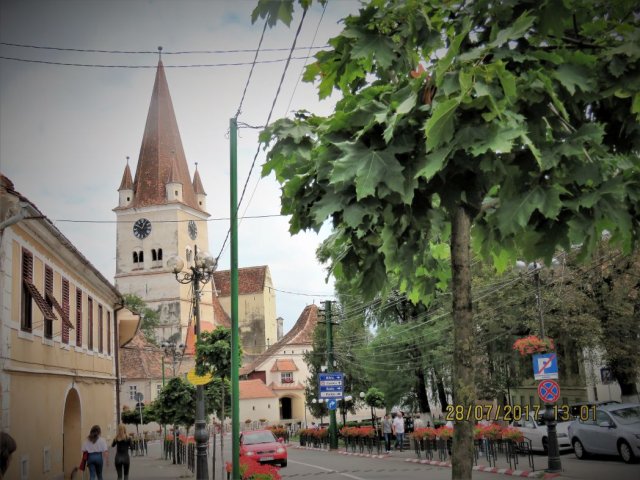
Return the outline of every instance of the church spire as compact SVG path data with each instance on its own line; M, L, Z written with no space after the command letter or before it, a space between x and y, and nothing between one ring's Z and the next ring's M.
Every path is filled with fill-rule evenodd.
M204 190L197 166L197 162L195 163L196 167L193 179L193 184L194 192L197 194L206 194Z
M166 184L172 181L183 185L181 202L197 210L203 210L199 205L190 177L185 155L182 144L162 61L160 58L158 65L145 128L133 185L135 194L131 207L140 207L166 204L168 200L166 194Z
M133 183L132 176L128 161L130 157L126 157L127 161L121 182L120 186L117 191L128 190L133 190Z

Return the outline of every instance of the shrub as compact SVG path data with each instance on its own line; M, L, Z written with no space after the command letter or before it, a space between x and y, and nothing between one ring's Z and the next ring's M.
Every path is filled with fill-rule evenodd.
M282 480L277 467L266 464L261 464L255 460L247 457L240 457L240 472L242 480ZM228 461L226 464L226 470L229 474L232 470L232 464Z
M442 426L435 430L435 433L437 437L441 439L446 440L450 439L453 435L453 429L452 427Z
M522 432L516 428L511 427L507 427L502 430L502 438L506 440L510 440L518 443L524 441L524 436Z
M554 350L554 344L552 339L547 337L548 338L541 339L536 336L532 335L527 337L521 338L515 341L513 345L513 349L518 351L522 357L528 354L538 353L542 353Z
M491 424L483 427L483 437L490 440L498 440L502 438L502 433L503 427L502 427L496 423Z

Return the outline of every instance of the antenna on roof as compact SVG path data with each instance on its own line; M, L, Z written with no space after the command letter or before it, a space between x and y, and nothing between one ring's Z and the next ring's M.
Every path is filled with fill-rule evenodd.
M161 53L163 49L163 47L162 46L158 46L157 49L158 49L159 57L159 61L161 61Z

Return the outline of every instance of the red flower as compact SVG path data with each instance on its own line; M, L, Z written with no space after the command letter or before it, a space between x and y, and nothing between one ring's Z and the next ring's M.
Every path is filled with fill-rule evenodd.
M516 340L513 345L513 349L519 351L520 355L522 356L535 353L543 353L554 349L554 344L552 339L550 338L541 339L533 335Z

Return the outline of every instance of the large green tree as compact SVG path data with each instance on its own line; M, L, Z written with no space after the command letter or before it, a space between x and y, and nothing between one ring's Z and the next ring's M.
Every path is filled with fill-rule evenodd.
M155 331L159 324L160 319L158 311L148 308L146 302L139 296L132 294L123 295L125 306L134 313L142 317L140 328L144 335L146 340L152 344L157 345Z
M291 215L290 230L317 229L329 218L334 230L326 242L332 244L331 270L335 276L353 277L365 293L373 296L386 287L387 275L396 275L409 298L427 303L451 279L454 333L453 400L456 405L471 406L475 398L473 357L474 343L470 268L472 244L476 252L502 270L520 255L526 259L550 259L559 247L567 250L579 244L584 256L592 254L604 229L611 231L612 240L628 250L637 239L640 190L638 175L640 136L639 18L636 1L552 0L523 0L450 2L415 0L373 0L344 20L344 29L306 70L305 80L317 82L321 99L338 90L342 96L331 115L324 118L305 111L272 123L260 137L269 150L263 174L274 172L282 187L282 214ZM471 479L472 457L472 422L459 422L455 428L452 476L457 479ZM259 2L252 18L264 17L272 24L291 21L293 1ZM312 0L299 0L306 9Z

